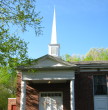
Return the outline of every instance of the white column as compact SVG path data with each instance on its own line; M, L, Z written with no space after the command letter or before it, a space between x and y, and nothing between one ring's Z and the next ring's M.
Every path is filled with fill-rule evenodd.
M74 98L74 80L71 80L70 83L70 106L71 110L75 110L75 108L74 105L75 107L74 103L75 105Z
M21 83L21 90L20 103L20 110L25 110L26 100L26 81L22 80Z

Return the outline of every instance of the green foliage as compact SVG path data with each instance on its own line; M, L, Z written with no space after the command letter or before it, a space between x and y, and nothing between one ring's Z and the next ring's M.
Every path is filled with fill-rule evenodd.
M35 32L35 33L39 35L41 32L41 28L42 28L40 24L41 24L42 17L39 17L39 12L36 12L36 8L35 3L36 5L36 0L0 0L0 28L2 25L6 27L4 28L9 28L10 25L12 28L12 25L17 26L19 30L19 26L20 28L23 32L26 31L27 31L27 27L29 26L33 28L34 28Z
M62 58L66 61L70 61L68 62L77 61L81 61L81 57L78 55L73 55L71 56L67 54Z
M8 100L6 99L13 97L17 96L16 95L16 74L15 69L14 71L11 67L5 66L4 67L0 67L0 103L1 101L0 106L0 110L7 110L7 108Z
M0 0L0 110L7 110L7 99L10 97L15 97L16 93L16 74L15 67L19 66L20 65L29 64L27 63L31 61L28 59L27 52L27 43L18 37L18 33L19 31L23 32L27 31L30 26L38 36L39 35L40 35L42 31L41 30L42 27L41 26L42 17L39 17L39 13L37 12L35 4L36 4L36 0Z
M7 66L7 65L11 67L14 67L21 63L21 62L27 58L27 54L26 56L27 50L27 43L22 40L18 37L9 35L9 33L4 33L7 35L2 34L2 36L0 36L0 64L3 68L3 66Z
M91 49L90 49L88 53L85 55L84 56L74 55L71 56L67 54L63 57L64 60L72 62L73 61L101 61L108 60L108 48L93 48Z
M15 97L16 95L16 74L15 67L16 67L21 64L24 64L28 58L26 54L27 52L27 43L22 40L18 37L14 36L8 36L8 32L7 35L5 32L6 36L2 37L1 35L0 38L0 103L1 101L0 106L0 110L7 110L7 99L10 97Z
M7 110L7 106L8 102L7 98L12 96L11 95L7 90L8 89L4 89L6 88L0 86L0 97L1 95L0 99L0 103L1 101L0 106L0 110Z
M90 50L86 55L84 59L84 61L97 61L108 60L108 48L94 48L90 49Z
M63 59L63 60L67 61L71 61L71 56L68 54L67 54L62 57Z

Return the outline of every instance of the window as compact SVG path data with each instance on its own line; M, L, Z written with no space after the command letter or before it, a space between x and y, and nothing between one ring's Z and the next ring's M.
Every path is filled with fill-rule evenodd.
M41 93L41 97L55 97L56 96L61 97L63 95L61 93L57 92L58 93L49 92L47 93L46 91L45 93Z
M106 75L94 75L94 95L107 95L107 84Z

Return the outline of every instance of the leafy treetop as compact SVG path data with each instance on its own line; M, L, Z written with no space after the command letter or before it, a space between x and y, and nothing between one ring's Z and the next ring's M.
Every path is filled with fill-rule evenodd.
M73 61L101 61L108 60L108 48L91 48L89 51L89 52L82 56L78 55L73 55L71 56L67 54L63 57L64 60L72 62Z

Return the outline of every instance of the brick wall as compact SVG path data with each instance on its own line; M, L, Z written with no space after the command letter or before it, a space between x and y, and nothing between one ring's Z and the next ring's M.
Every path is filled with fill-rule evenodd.
M76 74L75 79L75 110L93 110L94 107L93 102L93 79L92 74L88 73L79 73L81 74Z
M80 72L80 73L75 75L75 110L94 110L94 104L93 89L93 75L104 74L108 74L108 72Z
M70 89L69 82L65 83L48 84L39 84L35 83L27 82L26 91L26 110L39 110L39 92L53 92L51 91L58 92L63 92L63 103L64 107L63 110L70 110ZM17 88L17 110L19 110L20 106L20 100L21 86L20 87L21 81L21 77L22 76L18 75Z
M12 110L12 106L16 106L16 98L8 98L8 110Z
M20 101L21 89L21 73L17 74L17 85L16 98L16 102L17 110L20 110Z

